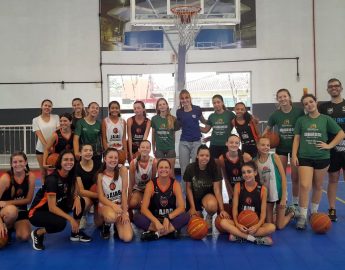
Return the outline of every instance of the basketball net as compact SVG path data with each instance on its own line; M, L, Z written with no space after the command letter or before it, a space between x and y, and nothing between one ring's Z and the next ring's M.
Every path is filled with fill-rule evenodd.
M180 45L185 45L188 47L192 45L194 41L196 32L199 30L198 19L198 14L202 8L198 7L185 5L182 5L171 8L171 12L173 13L174 17L174 21L176 28L177 28L180 40Z

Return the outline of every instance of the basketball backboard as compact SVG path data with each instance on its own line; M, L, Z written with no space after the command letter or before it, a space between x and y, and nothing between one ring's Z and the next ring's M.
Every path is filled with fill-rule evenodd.
M240 0L131 0L130 4L131 12L131 24L139 26L174 26L173 14L171 12L171 8L181 5L191 5L201 8L198 20L198 25L235 25L240 23Z

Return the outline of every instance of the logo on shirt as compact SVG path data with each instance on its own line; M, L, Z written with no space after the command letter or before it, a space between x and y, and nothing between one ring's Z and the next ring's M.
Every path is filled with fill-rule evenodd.
M141 134L142 130L141 128L136 128L136 132L137 134Z
M290 120L289 119L285 119L283 122L283 125L289 125L290 124Z
M113 131L114 134L118 134L118 129L116 128L114 128Z
M317 127L317 125L315 124L311 124L309 127L309 129L316 129Z
M166 127L165 123L161 123L160 125L160 129L165 129Z
M166 207L168 205L168 201L167 197L163 196L161 196L160 200L160 204L162 207Z
M238 168L234 168L233 170L232 168L232 172L233 176L238 176L239 175L239 171Z
M333 112L333 108L327 108L327 112L328 114L332 114ZM343 108L344 108L344 107L343 106Z
M19 188L16 192L16 197L21 197L23 194L23 190Z
M116 185L113 181L111 184L110 182L109 189L111 190L115 190L116 189Z
M252 203L252 198L251 197L247 197L245 198L245 202L247 205L251 205Z
M343 112L345 112L345 106L343 106L342 109Z
M193 113L192 118L196 119L196 115L194 114Z
M145 173L141 175L141 180L146 181L147 181L149 177L148 178L148 174L145 174Z

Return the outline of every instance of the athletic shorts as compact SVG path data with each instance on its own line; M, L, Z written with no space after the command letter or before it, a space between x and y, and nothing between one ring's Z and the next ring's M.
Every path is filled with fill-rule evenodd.
M291 152L287 152L276 149L275 153L278 155L289 157L288 156L292 157L291 156Z
M210 153L212 158L217 159L222 155L226 153L227 151L227 146L210 145Z
M345 152L339 152L332 150L331 149L330 156L330 166L328 170L328 172L336 172L342 169L345 170Z
M306 166L311 167L315 169L323 169L330 165L330 160L328 159L324 159L318 160L310 159L300 158L298 159L299 163L299 166Z
M156 150L155 155L155 157L160 159L163 158L176 158L176 151L174 150Z
M35 154L38 155L43 155L43 152L36 150L35 149Z

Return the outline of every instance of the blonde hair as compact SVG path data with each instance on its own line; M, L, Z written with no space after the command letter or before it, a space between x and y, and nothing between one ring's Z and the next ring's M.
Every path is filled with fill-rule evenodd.
M158 105L160 101L164 101L167 105L168 106L167 110L167 114L166 117L168 125L167 128L170 129L174 129L174 124L176 120L176 116L175 118L174 116L170 114L170 110L169 105L166 99L164 98L159 98L156 103L156 109L157 115L160 115L160 112L158 108Z

